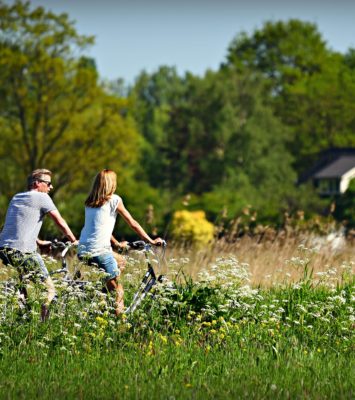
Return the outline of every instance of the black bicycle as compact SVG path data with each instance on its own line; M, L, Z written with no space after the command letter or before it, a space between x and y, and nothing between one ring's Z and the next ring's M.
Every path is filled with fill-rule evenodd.
M139 306L144 299L156 284L162 282L165 276L161 274L158 275L154 269L151 257L154 257L160 266L160 259L164 258L166 246L166 242L165 241L162 247L163 251L161 257L157 257L157 254L152 245L144 241L135 241L127 243L128 250L134 250L144 254L147 266L147 270L138 289L134 295L130 305L124 311L125 314L132 314ZM82 275L79 269L75 269L72 275L69 273L68 264L66 259L68 252L73 245L69 242L65 243L54 240L52 248L57 249L62 249L60 256L62 265L61 268L50 272L51 275L59 274L63 274L62 281L66 283L68 286L73 287L82 291L89 285L93 283L90 281L81 281ZM106 292L104 284L103 285L103 291Z
M21 263L12 265L10 263L6 266L10 268L5 273L9 275L6 280L0 281L0 312L1 310L0 319L5 320L9 314L25 319L29 319L32 311L32 305L28 298L28 285L32 285L32 288L38 288L38 283L43 282L43 278L37 270L32 270L26 267L22 267ZM12 272L16 270L17 277L11 276Z
M87 285L91 284L91 281L82 280L82 274L79 268L75 268L73 273L71 274L68 267L68 263L67 258L69 250L75 246L70 242L63 242L56 240L54 240L51 245L53 250L57 250L57 249L61 250L60 254L61 268L53 270L48 273L52 276L56 275L63 274L61 281L65 283L69 286L74 287L81 289L84 289Z
M12 278L5 281L0 281L0 307L1 311L0 318L1 320L5 320L7 315L16 305L19 312L25 319L27 317L30 310L27 300L27 293L24 289L23 283L19 283L17 279Z
M160 264L160 261L153 249L153 246L143 241L137 241L133 242L129 242L128 247L133 250L141 251L145 255L145 259L147 264L147 270L144 276L138 289L135 293L132 300L131 304L125 309L125 314L132 314L137 308L152 289L157 283L162 283L165 275L159 274L158 276L154 269L150 256L154 256ZM161 258L164 258L166 246L166 242L165 241L162 247L163 251Z
M73 273L69 270L67 257L70 250L73 248L73 244L69 242L64 243L55 239L51 244L52 250L60 250L60 258L61 268L49 271L50 276L62 275L60 279L55 279L55 286L60 289L64 285L64 289L59 290L60 301L57 294L52 303L59 305L61 303L65 309L68 300L74 298L79 301L86 298L86 292L96 284L98 284L97 290L102 286L104 292L105 285L102 281L96 282L82 279L82 274L79 268L75 265ZM127 246L129 250L135 250L144 254L147 265L147 270L138 289L134 295L130 305L125 309L125 314L132 314L137 308L156 284L162 282L164 277L162 274L157 275L150 257L153 257L159 260L153 246L143 241L135 241L133 242L128 242ZM12 296L16 294L19 308L23 310L28 310L27 298L21 291L18 283L14 280L3 282L3 296ZM162 246L163 252L161 258L164 258L166 243ZM6 307L3 312L4 317L6 313Z

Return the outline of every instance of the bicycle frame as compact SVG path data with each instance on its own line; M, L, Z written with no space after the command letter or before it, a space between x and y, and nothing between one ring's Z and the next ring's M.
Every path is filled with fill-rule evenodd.
M17 298L17 303L20 311L23 313L30 310L25 294L19 287L19 284L14 281L2 281L4 282L0 282L0 286L2 293L3 296L10 296L15 295ZM5 301L1 314L0 318L3 320L7 312L8 304L6 301Z
M144 252L146 260L148 269L144 276L138 289L134 295L131 303L129 307L125 310L124 314L131 314L134 312L154 286L159 282L163 282L163 275L160 275L157 277L151 262L148 255L152 250L151 245L143 241L135 241L137 242L128 243L128 246L133 249L140 250Z
M54 240L51 246L55 249L61 248L62 249L60 256L61 260L62 268L50 272L51 276L56 274L60 274L62 273L64 274L63 279L63 281L71 285L77 286L81 288L82 289L90 282L86 281L82 281L77 279L80 278L80 271L77 272L79 272L79 276L74 275L72 278L69 274L68 264L66 258L68 252L73 245L69 242L65 243Z
M52 244L52 246L54 249L58 248L62 248L61 255L60 254L62 268L55 270L50 272L50 275L58 274L63 273L65 274L64 277L65 280L70 279L69 274L68 266L67 263L66 256L71 246L71 243L67 243L59 242L55 240Z
M30 304L28 302L28 293L26 285L27 279L36 274L25 266L24 268L22 265L23 261L27 259L25 258L17 264L17 260L8 259L8 263L4 264L9 267L16 271L17 276L18 275L17 279L8 279L4 281L0 281L0 290L5 299L6 296L16 296L17 300L18 309L25 314L25 313L30 312L31 308ZM2 317L6 314L7 308L7 302L6 302L2 313ZM9 250L10 252L15 251L13 250Z

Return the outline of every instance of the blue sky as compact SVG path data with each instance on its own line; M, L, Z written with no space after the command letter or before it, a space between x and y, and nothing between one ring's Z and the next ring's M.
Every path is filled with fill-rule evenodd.
M162 65L175 66L181 75L188 71L202 76L207 69L216 70L225 58L228 46L237 33L244 31L250 33L259 28L268 20L286 20L294 18L315 23L330 48L345 53L349 47L355 47L355 1L349 0L293 0L243 0L124 0L30 0L34 6L41 5L55 12L67 12L76 23L77 30L82 34L95 35L96 43L87 54L95 58L100 76L111 80L122 78L130 85L142 70L152 72Z

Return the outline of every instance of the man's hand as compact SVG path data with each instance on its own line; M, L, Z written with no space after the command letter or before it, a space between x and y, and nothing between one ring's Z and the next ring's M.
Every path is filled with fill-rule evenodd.
M119 242L112 234L110 239L112 248L119 251L126 250L128 249L128 243L127 241L123 241Z
M128 249L128 241L122 241L117 243L117 247L118 249L122 249L123 250Z
M51 248L52 243L53 242L49 241L37 239L36 241L39 248L41 252L41 253L48 254L51 252L52 246Z
M111 244L114 249L120 252L121 251L128 250L128 242L126 241L120 241L122 242L115 241L111 241Z

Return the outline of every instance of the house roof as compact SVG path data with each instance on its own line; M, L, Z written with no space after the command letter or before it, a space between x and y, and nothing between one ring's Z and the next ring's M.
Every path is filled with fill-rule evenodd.
M318 171L313 177L317 179L322 178L339 178L352 169L355 168L355 155L343 155L338 158Z
M355 147L349 148L351 147L344 147L342 148L329 148L323 151L317 155L314 154L309 156L309 159L305 158L305 168L307 166L312 158L315 161L313 165L305 169L299 176L298 183L306 182L310 178L314 178L316 174L335 161L341 157L346 156L355 156Z

